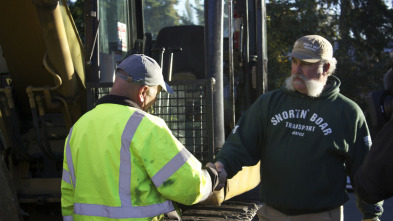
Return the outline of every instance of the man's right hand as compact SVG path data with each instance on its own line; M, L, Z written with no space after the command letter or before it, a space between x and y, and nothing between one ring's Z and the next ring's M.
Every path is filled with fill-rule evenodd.
M224 165L220 162L218 161L213 164L208 162L206 166L216 169L218 173L219 181L219 182L215 190L219 190L225 187L227 179L227 174L225 170Z

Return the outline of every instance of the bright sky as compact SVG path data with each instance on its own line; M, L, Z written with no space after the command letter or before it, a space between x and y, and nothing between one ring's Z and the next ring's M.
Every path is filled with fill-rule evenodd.
M175 9L177 10L179 15L183 15L185 11L185 4L186 0L179 0L179 2L176 6L175 4ZM194 0L189 0L192 5L194 4ZM194 15L194 21L195 23L196 16L195 12ZM200 1L202 0L198 0L196 1ZM203 5L203 2L202 3Z

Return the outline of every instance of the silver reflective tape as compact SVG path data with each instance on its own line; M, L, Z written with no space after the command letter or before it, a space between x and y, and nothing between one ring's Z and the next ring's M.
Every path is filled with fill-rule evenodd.
M72 133L73 127L71 127L68 137L67 141L66 150L67 163L69 170L69 172L71 176L72 183L75 189L75 187L76 183L74 167L72 159L72 155L70 145L70 141Z
M119 218L137 218L152 217L160 215L174 210L174 206L170 200L168 200L162 203L145 206L141 206L135 207L131 206L111 207L103 205L92 204L88 204L74 203L74 213L79 215L96 216L121 219Z
M365 143L365 144L367 147L371 147L372 145L372 140L370 136L365 136L363 139Z
M120 161L119 178L119 195L121 202L121 206L132 206L131 199L131 192L130 188L131 178L131 159L130 148L131 142L138 127L144 116L142 112L135 111L131 116L127 122L122 134L121 139Z
M157 189L158 188L173 174L181 167L186 163L189 158L190 158L191 154L186 148L184 148L176 155L162 168L156 173L152 179L152 181L155 185Z
M73 216L63 216L63 221L73 221Z
M71 180L69 172L67 170L63 169L62 180L69 184L71 184Z

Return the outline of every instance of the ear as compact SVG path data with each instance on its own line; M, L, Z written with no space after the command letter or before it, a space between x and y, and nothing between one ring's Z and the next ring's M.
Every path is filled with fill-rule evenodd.
M328 71L330 67L330 63L326 63L326 65L325 63L323 68L324 72L327 72Z
M143 103L147 94L147 93L149 89L150 88L146 85L141 86L138 90L138 95L139 101Z
M326 75L330 67L330 63L325 63L323 66L323 75Z

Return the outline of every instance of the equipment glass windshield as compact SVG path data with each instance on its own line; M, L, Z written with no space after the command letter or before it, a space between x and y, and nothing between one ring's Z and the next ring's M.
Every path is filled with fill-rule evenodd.
M129 22L128 3L130 1L124 0L98 0L99 22L99 47L100 55L99 53L100 73L100 78L102 82L109 82L113 81L113 73L117 62L121 61L131 47L128 41L129 37L129 33L128 26Z
M145 33L151 33L154 40L158 33L162 28L170 26L185 25L204 25L204 0L143 0L144 29Z

